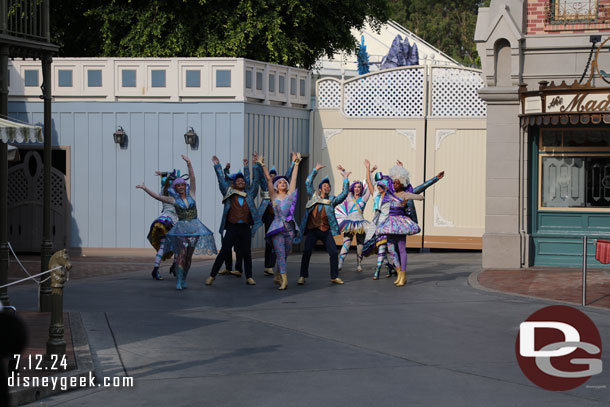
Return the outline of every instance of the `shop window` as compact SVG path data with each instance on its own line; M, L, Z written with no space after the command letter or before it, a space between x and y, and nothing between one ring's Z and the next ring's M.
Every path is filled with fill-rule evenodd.
M101 87L102 85L102 70L96 69L91 69L87 71L87 81L88 87Z
M541 129L539 156L539 185L540 209L567 209L572 208L577 211L583 208L610 208L610 131L598 128L580 129Z
M24 78L25 86L27 87L31 87L29 86L35 87L39 86L39 83L38 70L25 70L24 73Z
M136 87L136 70L126 69L125 69L121 71L122 77L122 87Z
M229 70L217 70L216 73L216 87L231 87L231 71Z
M164 70L151 70L151 87L156 88L162 88L166 87L166 71Z
M598 0L551 0L550 8L551 20L554 23L571 23L595 21L598 16Z
M201 85L201 79L200 70L186 70L186 87L190 87L199 88Z
M269 79L268 86L269 92L275 92L275 74L269 74L269 76L268 81Z
M58 72L58 86L61 87L72 87L73 85L73 74L72 70L67 70L59 69Z

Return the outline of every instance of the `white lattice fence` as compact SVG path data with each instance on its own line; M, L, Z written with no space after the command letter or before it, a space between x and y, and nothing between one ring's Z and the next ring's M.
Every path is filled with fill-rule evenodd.
M432 67L432 95L430 116L435 117L467 117L471 118L486 117L487 112L485 102L478 96L478 90L485 85L479 72L463 69L440 67Z
M341 83L338 81L330 79L326 80L322 80L318 82L317 100L318 104L318 108L340 108L341 104Z
M386 117L405 118L424 117L425 85L425 75L424 68L403 68L377 73L349 81L344 84L344 113L349 117L374 117L379 118Z

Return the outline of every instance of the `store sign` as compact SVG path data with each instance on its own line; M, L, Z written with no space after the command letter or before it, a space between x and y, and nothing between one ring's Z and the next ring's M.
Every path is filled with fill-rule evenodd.
M550 95L546 97L546 113L603 113L610 112L610 93L595 93L581 92L583 93L556 95L554 96Z

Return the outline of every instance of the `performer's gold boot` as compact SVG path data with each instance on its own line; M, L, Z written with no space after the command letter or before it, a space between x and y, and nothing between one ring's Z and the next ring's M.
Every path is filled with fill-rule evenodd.
M265 268L264 271L264 275L267 276L272 276L274 275L273 268Z
M344 281L340 278L336 277L338 278L332 279L331 278L331 283L335 284L339 284L340 285L344 284Z
M301 276L301 278L300 276L297 282L298 285L304 285L306 281L304 277Z
M278 271L276 271L274 275L274 276L273 280L276 285L281 285L282 281L281 280L281 273Z
M406 283L406 271L399 270L398 272L399 276L399 280L396 284L396 287L401 287L405 285Z
M215 277L211 276L206 279L205 285L210 286L211 286L213 282L215 279Z
M246 284L249 285L256 285L256 283L253 278L249 278L246 280Z
M285 274L281 274L280 276L281 280L281 284L279 288L277 289L281 290L285 290L286 289L288 284L287 275Z

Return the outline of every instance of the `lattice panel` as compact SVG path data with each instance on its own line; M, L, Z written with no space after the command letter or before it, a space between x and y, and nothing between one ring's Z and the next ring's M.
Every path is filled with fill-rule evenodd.
M9 207L21 202L28 200L28 194L29 186L24 173L24 169L20 169L20 170L12 172L10 177L8 177L8 191L7 204Z
M446 68L437 68L432 70L432 100L431 117L486 117L487 112L485 102L478 96L478 91L484 84L483 80L480 73L467 70Z
M350 117L405 118L424 117L425 77L423 68L404 68L367 76L344 84L344 113Z
M334 80L323 80L318 83L318 87L317 100L319 108L339 108L341 103L341 84Z
M64 201L64 180L63 176L59 175L52 171L51 178L51 203L53 207L63 207Z

